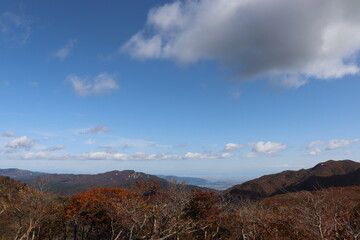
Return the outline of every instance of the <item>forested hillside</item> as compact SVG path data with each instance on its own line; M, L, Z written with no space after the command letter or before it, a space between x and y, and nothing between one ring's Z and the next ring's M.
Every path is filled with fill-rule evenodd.
M260 200L251 200L247 198L230 198L226 195L199 189L191 189L182 184L171 183L165 188L151 181L143 182L137 182L135 187L128 189L115 187L101 188L92 188L84 192L65 197L44 191L42 183L34 187L28 185L6 177L0 177L0 240L23 240L27 239L38 240L96 240L108 239L112 240L129 239L183 240L194 239L209 240L262 239L266 240L285 239L291 240L295 239L302 240L358 239L360 235L360 186L340 187L333 187L311 191L300 191L292 193L280 194ZM346 178L346 174L338 176Z

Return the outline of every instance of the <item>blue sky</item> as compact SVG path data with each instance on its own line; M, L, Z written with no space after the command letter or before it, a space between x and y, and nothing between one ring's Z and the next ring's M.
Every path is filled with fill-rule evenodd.
M288 169L306 168L330 159L347 159L360 160L359 60L360 40L360 19L357 15L360 6L357 1L323 0L310 1L260 0L247 1L241 0L160 1L86 1L38 1L2 1L0 9L0 168L16 167L31 170L53 172L94 173L117 169L132 169L148 173L203 177L211 179L244 179Z

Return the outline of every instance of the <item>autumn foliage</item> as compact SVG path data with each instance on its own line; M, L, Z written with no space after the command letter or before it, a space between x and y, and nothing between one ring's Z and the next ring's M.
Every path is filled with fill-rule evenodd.
M55 196L47 194L28 186L9 179L0 179L0 240L6 240L10 239L17 240L97 240L121 240L125 239L140 240L189 240L193 239L206 240L218 240L222 239L237 240L255 240L259 239L270 240L305 240L309 239L320 240L360 239L360 187L342 188L333 188L314 192L305 191L296 193L277 195L260 201L236 200L225 198L220 194L213 192L196 189L190 190L181 184L172 184L166 188L161 188L152 183L144 183L131 190L116 188L96 188L68 197Z

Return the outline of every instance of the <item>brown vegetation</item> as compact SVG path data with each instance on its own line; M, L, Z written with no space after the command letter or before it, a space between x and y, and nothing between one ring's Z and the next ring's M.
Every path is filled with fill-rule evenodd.
M69 239L84 240L107 239L111 240L132 239L172 240L191 239L211 240L220 239L238 240L261 239L267 240L284 239L294 240L317 239L321 240L340 239L360 239L360 187L334 188L325 189L320 191L306 191L279 195L259 201L251 201L247 200L232 202L213 192L198 190L191 190L180 184L172 184L167 188L160 188L151 183L138 184L137 188L130 190L119 188L95 188L68 198L51 196L29 186L7 178L0 178L0 240L38 240L42 239L63 240Z

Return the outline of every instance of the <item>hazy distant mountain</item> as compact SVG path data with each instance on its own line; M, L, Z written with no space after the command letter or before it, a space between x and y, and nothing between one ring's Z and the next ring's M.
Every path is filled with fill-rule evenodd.
M184 182L190 185L198 186L199 187L203 188L214 189L220 191L227 189L232 186L239 183L239 181L236 182L232 181L210 181L202 178L190 177L182 177L170 175L157 175L157 176L165 179L170 182L175 181L179 183Z
M192 177L182 177L170 175L157 175L158 177L166 179L168 181L184 182L191 185L195 185L197 186L201 185L205 185L211 182L205 179Z
M21 181L21 179L33 179L39 176L46 174L47 173L40 172L36 172L25 170L15 168L11 168L9 169L0 169L0 175L5 176L7 176L13 179L15 179Z
M315 167L308 169L303 169L296 171L286 171L276 174L266 175L256 179L248 181L242 184L236 185L225 191L226 195L238 197L260 198L269 196L280 193L304 190L314 190L322 188L341 186L351 186L360 184L360 163L349 160L337 161L330 160L326 162L317 164Z

